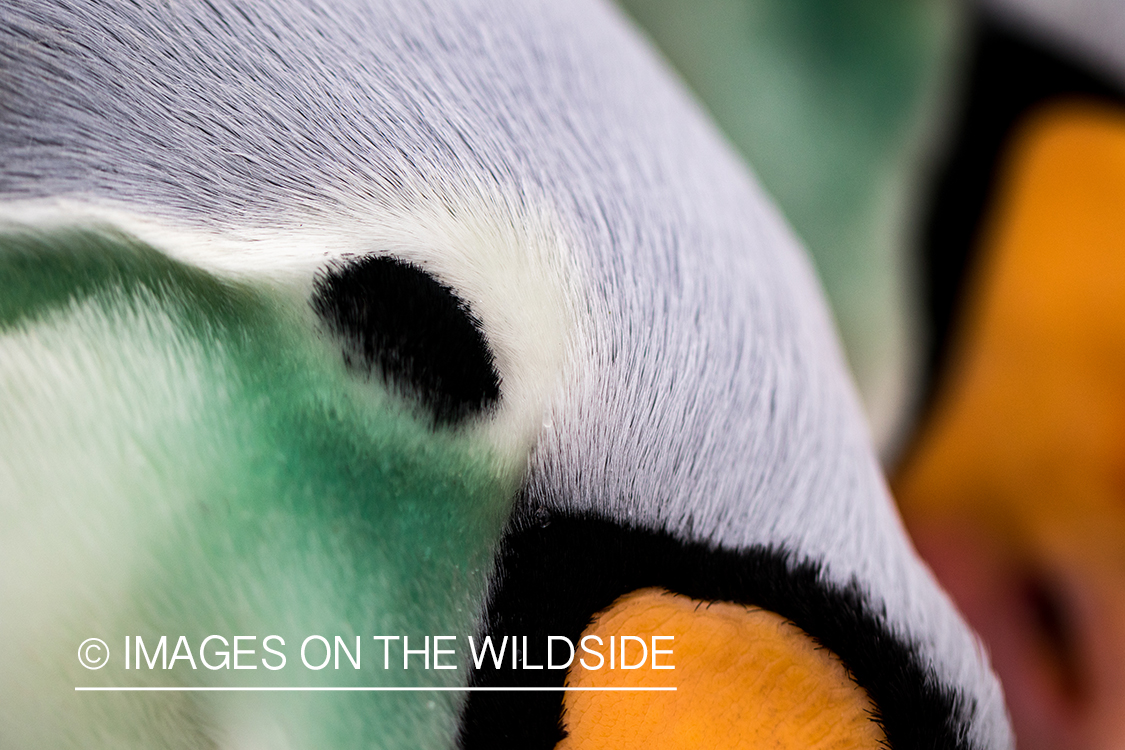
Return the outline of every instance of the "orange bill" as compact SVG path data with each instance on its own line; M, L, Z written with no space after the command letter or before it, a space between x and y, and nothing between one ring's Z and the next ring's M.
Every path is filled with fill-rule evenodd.
M874 750L886 745L881 727L873 719L875 708L865 691L857 685L839 659L790 621L765 610L727 602L703 602L652 587L625 595L596 617L584 634L567 682L570 687L676 687L675 692L567 692L562 713L567 736L557 750L689 750L719 747L730 749Z
M1116 747L1125 733L1125 113L1111 107L1074 102L1050 107L1031 119L1014 142L988 223L953 364L929 419L894 485L904 515L921 551L993 651L1023 748Z

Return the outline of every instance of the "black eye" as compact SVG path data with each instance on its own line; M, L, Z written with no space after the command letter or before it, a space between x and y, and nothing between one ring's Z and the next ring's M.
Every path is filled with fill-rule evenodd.
M479 321L454 291L414 265L388 257L367 257L331 267L316 278L312 303L314 310L345 343L345 357L349 366L365 374L378 371L385 380L407 387L432 414L436 425L450 425L493 406L500 397L500 379Z

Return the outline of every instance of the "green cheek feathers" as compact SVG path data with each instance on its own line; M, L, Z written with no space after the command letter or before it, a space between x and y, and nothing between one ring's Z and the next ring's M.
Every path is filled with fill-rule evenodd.
M468 634L479 610L495 544L518 479L473 430L435 430L378 379L363 380L347 373L337 346L306 309L276 293L216 279L120 236L98 231L0 237L0 588L8 613L0 621L0 721L11 727L48 727L53 736L15 736L26 747L65 745L92 714L121 733L103 738L106 746L146 745L175 725L186 748L237 742L238 733L299 738L310 745L438 745L454 732L456 700L447 694L71 694L74 685L372 685L459 684L465 671L289 670L280 671L126 670L120 658L98 673L81 669L72 652L86 637L99 637L121 650L126 635L179 637L198 643L208 635L281 635L292 653L305 635ZM393 727L402 737L386 738L375 727ZM41 712L43 721L15 718ZM29 697L53 694L54 704Z

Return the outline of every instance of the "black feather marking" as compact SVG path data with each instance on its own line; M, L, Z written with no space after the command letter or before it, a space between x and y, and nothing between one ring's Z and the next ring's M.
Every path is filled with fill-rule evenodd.
M820 563L797 559L783 548L759 547L735 551L701 543L685 543L662 531L631 528L591 516L552 517L547 522L533 513L526 521L513 524L502 545L482 634L528 636L529 659L542 665L547 635L564 635L576 642L595 616L622 595L647 587L659 587L703 601L725 601L760 607L786 617L838 656L875 704L877 720L894 750L969 750L965 729L971 708L959 692L941 684L913 644L889 628L883 612L873 607L856 581L842 588L827 581ZM463 711L459 740L461 750L495 749L550 750L565 736L561 692L477 692L471 693ZM498 669L486 659L483 668L472 673L471 685L492 687L563 686L565 671Z
M500 399L500 378L480 322L455 292L418 267L395 258L370 256L334 265L319 275L315 281L312 306L331 331L344 341L346 360L350 367L365 374L377 372L389 383L398 384L417 397L439 425L450 425L493 407Z
M926 402L931 401L950 349L950 341L958 326L967 278L976 265L979 236L989 208L997 193L997 178L1011 137L1023 122L1052 103L1064 101L1089 101L1125 105L1125 90L1080 63L986 17L979 17L968 74L968 83L951 148L935 182L922 237L922 258L927 281L926 304L931 331L927 369Z

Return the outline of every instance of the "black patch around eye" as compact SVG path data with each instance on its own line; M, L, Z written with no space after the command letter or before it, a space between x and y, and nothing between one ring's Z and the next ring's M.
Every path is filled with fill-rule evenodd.
M349 366L366 374L377 372L389 382L400 384L416 395L433 416L436 425L449 425L494 406L500 398L500 378L480 323L463 300L449 288L418 267L394 258L369 256L330 267L315 279L312 306L331 331L345 341L345 357Z

